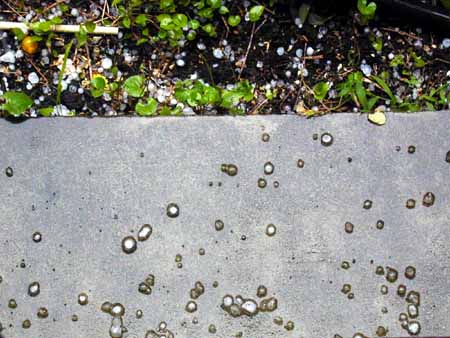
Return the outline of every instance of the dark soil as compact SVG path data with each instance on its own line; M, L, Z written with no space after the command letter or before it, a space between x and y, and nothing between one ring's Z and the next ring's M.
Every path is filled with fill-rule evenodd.
M90 80L93 74L101 73L111 82L120 82L132 75L143 74L155 87L150 96L158 97L158 92L167 95L159 102L174 107L173 88L176 81L193 77L223 88L245 79L255 85L255 99L246 105L246 114L269 114L286 113L314 115L344 111L362 111L358 102L340 100L336 87L352 72L361 71L364 63L372 68L365 80L366 90L380 96L377 106L384 105L390 110L390 103L386 96L370 79L370 75L391 74L387 81L392 91L401 101L419 109L447 109L449 102L428 104L421 97L435 88L448 85L450 78L450 48L446 48L443 43L450 35L447 30L437 29L431 25L418 27L413 19L395 16L385 7L379 9L377 18L367 26L359 24L353 1L340 3L338 8L319 7L314 10L319 13L333 16L321 26L306 25L301 29L295 24L293 14L297 10L290 4L281 4L266 11L264 19L254 24L244 21L236 28L228 27L218 15L213 21L217 31L217 37L212 38L200 33L196 40L188 43L183 47L172 48L165 41L136 44L140 32L139 28L123 29L121 36L90 37L86 45L81 48L73 47L69 55L78 78L64 80L67 85L61 96L61 102L68 110L54 111L53 115L68 115L70 111L78 115L122 115L135 114L136 98L124 99L120 91L105 97L93 98L90 93ZM27 114L34 116L39 115L38 109L57 105L57 80L65 47L74 36L69 34L55 34L48 47L41 41L39 53L32 56L25 54L12 64L0 63L1 76L0 91L24 91L37 102ZM95 20L101 25L101 16L95 16L95 8L102 14L104 7L99 1L78 0L68 3L70 9L62 15L64 24L76 24L76 17L70 14L71 8L77 8L84 20ZM0 4L0 14L5 21L17 21L36 7L37 1L4 0ZM5 32L1 39L0 54L20 51L20 44L12 32ZM329 82L331 88L327 97L322 100L315 99L312 89L317 82ZM207 106L184 110L186 114L229 114L221 108ZM45 12L31 15L30 21L46 18L58 8L53 2L38 2ZM236 57L232 61L228 58L218 59L212 54L215 47L224 50L228 46ZM111 59L119 74L99 69L105 56ZM39 76L39 84L27 87L27 78L32 71ZM402 54L406 64L396 67L390 65L391 58ZM230 7L235 12L246 13L241 1L235 1ZM418 68L411 59L413 53L424 61L424 65ZM376 37L382 42L382 50L377 52L372 45ZM110 8L102 17L118 21ZM266 99L267 88L278 93L272 100ZM247 61L240 75L241 61L249 47ZM175 58L181 58L186 62L184 67L176 66ZM151 34L157 34L157 25L149 24ZM277 54L278 47L284 47L284 55ZM197 43L203 43L206 48L199 51ZM307 55L308 47L313 48L313 54ZM299 58L295 54L300 49L303 55ZM418 81L411 84L412 75ZM299 71L299 65L308 72Z

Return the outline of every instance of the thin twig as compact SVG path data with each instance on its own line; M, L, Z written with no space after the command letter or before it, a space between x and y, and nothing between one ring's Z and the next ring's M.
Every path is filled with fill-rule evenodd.
M255 31L255 23L252 24L252 29L250 38L248 46L242 62L240 70L238 79L240 80L242 73L246 65L247 59L252 45Z

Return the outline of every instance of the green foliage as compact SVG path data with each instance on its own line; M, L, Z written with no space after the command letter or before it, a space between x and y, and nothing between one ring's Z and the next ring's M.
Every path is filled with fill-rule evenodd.
M187 104L192 107L196 107L208 105L213 105L219 103L221 99L221 95L220 90L213 86L207 85L200 81L193 82L190 80L186 80L177 82L175 90L175 98L179 101Z
M143 76L139 75L135 75L130 77L124 82L124 89L130 96L138 98L142 97L144 95L145 87L145 80Z
M95 98L97 98L103 95L106 89L107 84L106 79L102 76L95 76L91 81L91 95Z
M13 91L9 91L5 93L0 97L6 102L1 105L1 109L12 115L17 117L22 115L33 105L33 101L27 94L20 92Z
M242 81L236 84L233 88L228 90L206 84L200 81L184 80L186 81L180 81L176 84L175 93L175 98L179 101L187 104L192 107L198 108L202 108L208 105L213 106L218 106L229 110L233 113L243 113L237 106L241 102L250 102L254 97L254 87L247 81Z
M377 7L376 3L374 2L367 3L367 0L358 0L357 2L357 6L360 16L360 20L362 24L366 24L375 17L375 15Z
M250 8L249 13L249 19L251 22L255 22L259 21L264 12L264 6L260 5L258 5Z
M314 98L317 100L322 101L327 95L330 88L328 83L326 82L319 82L321 83L317 83L313 88L313 90Z
M379 99L379 97L373 94L364 87L363 81L364 77L360 71L349 74L346 81L338 85L339 95L344 101L353 101L364 112L370 112Z
M390 66L393 67L403 66L405 63L404 56L400 54L398 55L396 55L390 62Z
M145 101L141 101L141 100L136 104L135 109L138 115L143 116L150 116L155 115L156 112L158 107L158 102L153 98L149 98Z
M35 34L40 35L45 34L51 32L51 29L53 25L61 24L63 20L59 17L55 17L50 20L39 22L32 23L30 24L30 28Z
M442 4L446 9L450 9L450 0L440 0L440 1Z

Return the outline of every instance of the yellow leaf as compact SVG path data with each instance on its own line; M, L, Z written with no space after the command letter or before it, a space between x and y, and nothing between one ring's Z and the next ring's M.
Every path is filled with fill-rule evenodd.
M375 111L375 112L368 115L368 120L373 123L377 125L384 125L386 122L386 116L384 112L380 111Z

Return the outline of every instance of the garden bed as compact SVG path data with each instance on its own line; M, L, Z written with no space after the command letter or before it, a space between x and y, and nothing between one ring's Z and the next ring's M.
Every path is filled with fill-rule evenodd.
M19 31L6 31L1 34L0 53L1 80L0 92L4 97L3 115L47 116L64 115L101 116L128 115L205 115L230 114L297 114L312 116L341 111L367 112L437 110L448 108L450 95L450 36L447 32L405 22L404 18L394 17L378 6L375 17L351 1L337 8L315 5L306 14L304 6L299 12L298 4L240 1L194 1L186 6L176 5L170 0L148 1L143 5L136 1L63 1L42 3L38 11L34 1L6 0L0 4L1 20L31 23L28 34L38 45L35 53L26 53L27 45L20 40L26 36ZM50 32L51 24L82 24L82 32L74 35ZM99 26L120 26L119 35L90 35L91 30ZM298 16L306 18L305 13L310 21L302 24Z

